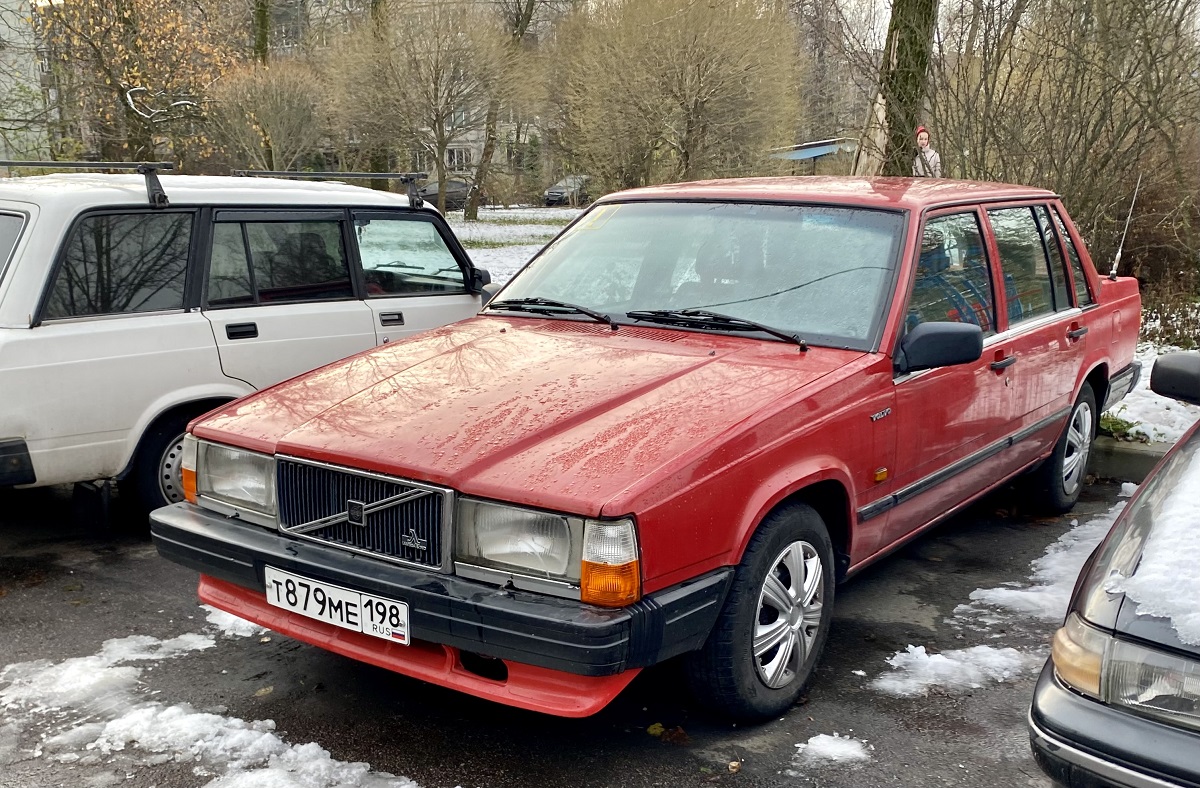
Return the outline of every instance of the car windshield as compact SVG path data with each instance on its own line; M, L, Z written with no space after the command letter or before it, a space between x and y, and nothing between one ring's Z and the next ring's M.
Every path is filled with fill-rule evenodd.
M506 286L497 303L516 299L543 298L581 306L630 322L629 312L703 310L771 326L813 342L869 350L878 331L902 240L905 215L899 212L809 205L656 201L604 205L592 210L540 254Z

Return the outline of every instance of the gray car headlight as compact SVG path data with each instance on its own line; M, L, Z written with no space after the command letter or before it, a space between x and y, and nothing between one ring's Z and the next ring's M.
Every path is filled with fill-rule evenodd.
M271 456L234 447L204 441L200 441L197 447L196 467L198 496L274 518L276 513L275 458Z
M582 519L568 516L464 498L459 500L456 522L456 560L496 569L518 572L544 578L574 582L579 581L583 525Z
M1113 641L1104 658L1104 675L1102 687L1107 702L1173 724L1200 731L1200 662L1122 641Z

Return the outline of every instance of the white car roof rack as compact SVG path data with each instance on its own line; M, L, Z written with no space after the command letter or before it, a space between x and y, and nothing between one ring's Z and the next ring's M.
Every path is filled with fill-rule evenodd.
M145 176L147 195L150 206L154 208L166 208L169 204L169 200L157 176L159 170L175 170L175 164L171 162L114 162L92 161L24 161L0 160L0 166L26 168L94 170L133 170Z
M428 172L390 173L373 172L291 171L277 171L236 169L231 171L234 176L244 176L294 178L321 180L340 180L355 179L398 180L407 185L407 195L412 208L420 208L424 202L416 187L416 182L428 178Z

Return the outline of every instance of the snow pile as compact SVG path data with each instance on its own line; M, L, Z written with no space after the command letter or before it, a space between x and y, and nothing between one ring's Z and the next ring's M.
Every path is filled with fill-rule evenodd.
M1196 604L1200 596L1200 500L1192 495L1174 495L1165 501L1155 520L1137 568L1131 578L1116 577L1107 588L1114 592L1123 592L1138 604L1138 613L1169 618L1180 639L1185 643L1200 646L1200 607ZM1200 475L1200 456L1194 456L1180 479L1182 489L1188 489Z
M1131 497L1137 492L1138 485L1130 482L1123 482L1118 497L1127 498Z
M1142 364L1142 372L1138 385L1116 406L1106 413L1137 425L1130 430L1131 434L1142 436L1151 441L1176 442L1200 417L1200 407L1186 404L1158 395L1150 390L1149 385L1153 363L1159 355L1178 350L1178 348L1143 345L1138 348L1136 357Z
M983 606L1003 609L1050 622L1062 621L1079 572L1091 553L1108 532L1119 513L1123 510L1127 502L1121 501L1106 513L1080 526L1077 520L1072 521L1072 528L1049 547L1045 555L1033 561L1032 585L1023 588L1003 587L975 590L969 595L974 604L958 606L955 611L956 616L963 617L985 613Z
M229 613L207 605L200 605L206 614L207 622L226 637L248 637L262 634L266 632L265 628Z
M792 760L792 766L811 765L822 762L862 762L870 759L867 742L850 737L841 737L836 731L833 735L821 734L814 736L805 743L796 744L797 751Z
M938 686L951 691L961 691L983 687L986 683L1008 681L1041 666L1044 657L1020 652L1015 649L980 646L928 655L924 646L909 645L906 651L899 652L886 661L896 669L873 680L869 686L882 692L901 697L926 695L931 687Z
M214 637L190 633L167 641L141 635L106 641L98 654L55 663L48 660L11 664L0 670L0 705L9 723L0 733L0 749L11 750L18 746L19 724L39 716L56 732L46 737L34 756L45 754L59 762L91 765L110 762L121 753L127 754L122 764L197 763L196 774L219 774L208 788L418 788L410 779L370 771L370 764L337 762L318 744L290 745L275 734L273 720L248 721L196 710L187 704L170 705L148 700L140 682L142 668L124 663L161 660L216 646ZM228 621L210 613L210 622L226 631L242 631L249 622Z

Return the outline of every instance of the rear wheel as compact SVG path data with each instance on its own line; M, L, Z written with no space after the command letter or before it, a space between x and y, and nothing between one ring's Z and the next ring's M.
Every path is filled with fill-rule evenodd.
M815 510L804 504L795 504L769 515L751 541L738 567L723 609L703 649L689 656L688 672L691 689L702 701L725 714L742 719L763 719L781 714L793 705L805 689L826 642L831 621L834 590L833 551L825 524Z
M1090 456L1098 422L1098 412L1095 395L1089 383L1084 383L1074 404L1065 429L1058 441L1052 454L1029 478L1029 485L1034 494L1039 509L1049 514L1063 514L1070 510L1077 501L1084 485Z

